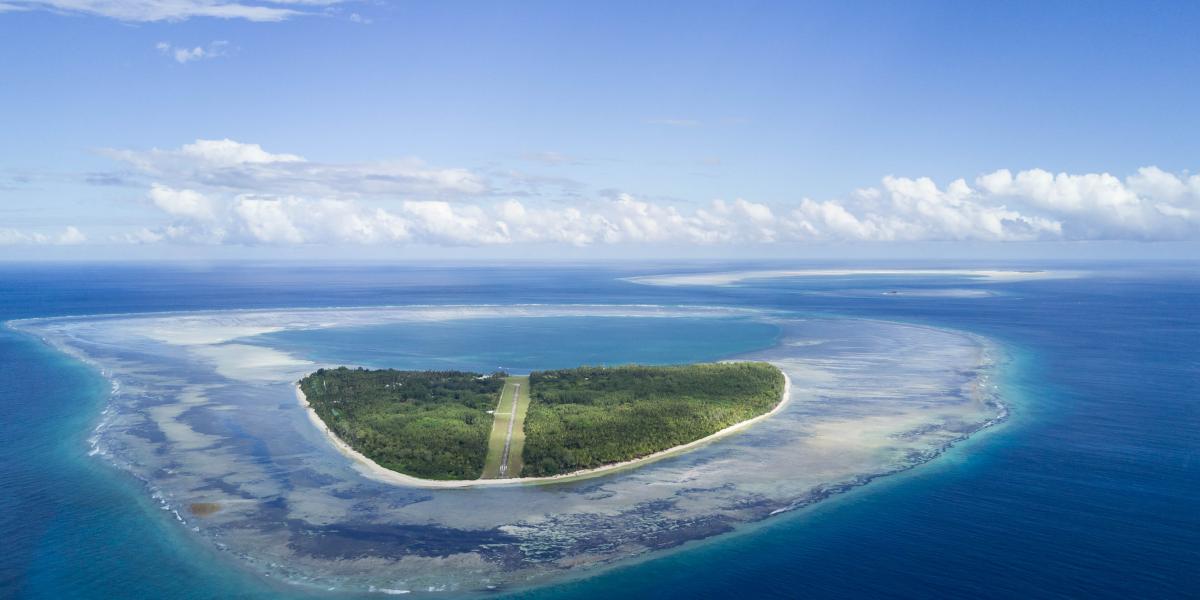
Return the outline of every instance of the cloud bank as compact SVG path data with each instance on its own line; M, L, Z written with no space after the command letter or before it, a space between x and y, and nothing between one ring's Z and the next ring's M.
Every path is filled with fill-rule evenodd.
M260 145L224 140L199 140L176 149L143 151L104 149L103 154L124 163L142 173L176 187L194 187L226 192L313 196L410 195L440 196L445 195L480 194L488 190L483 178L465 169L429 167L418 159L410 158L362 163L332 164L314 162L293 154L268 153Z
M311 244L419 244L457 246L483 246L503 244L561 244L579 246L610 244L752 245L816 242L1160 240L1200 240L1200 176L1170 173L1148 166L1123 179L1106 173L1070 174L1033 169L1014 173L1005 169L940 185L928 178L884 177L878 185L859 189L841 198L822 200L801 197L791 202L768 204L744 199L714 200L700 204L651 201L624 192L554 202L504 197L481 175L466 169L432 167L416 159L340 164L313 162L299 155L267 151L259 145L228 140L197 140L175 149L142 151L108 150L104 153L151 180L146 197L171 223L127 233L125 240L138 243L180 242L282 245Z
M31 245L56 245L60 246L84 244L88 239L76 226L68 226L58 233L48 233L32 231L26 231L10 228L0 228L0 246Z

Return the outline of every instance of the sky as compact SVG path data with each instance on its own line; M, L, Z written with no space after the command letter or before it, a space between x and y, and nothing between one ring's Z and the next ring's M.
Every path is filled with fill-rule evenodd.
M0 0L0 259L309 258L419 259L446 258L902 257L1200 257L1200 3L960 2L420 2L369 0Z

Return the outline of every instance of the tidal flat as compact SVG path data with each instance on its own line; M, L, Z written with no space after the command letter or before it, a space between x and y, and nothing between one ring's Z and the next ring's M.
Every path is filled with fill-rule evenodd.
M698 306L518 305L228 311L29 320L10 324L94 366L113 382L113 393L91 440L94 453L143 481L169 517L249 569L302 585L357 591L424 592L505 589L554 581L732 531L932 459L951 444L1004 417L1005 409L990 379L996 349L982 338L961 332L892 322ZM771 362L792 380L790 403L777 414L737 434L649 464L580 482L457 489L419 489L376 480L331 445L293 398L293 383L316 368L335 364L280 343L269 334L387 326L402 334L405 327L447 321L467 329L497 320L699 319L768 324L778 331L766 348L722 357Z

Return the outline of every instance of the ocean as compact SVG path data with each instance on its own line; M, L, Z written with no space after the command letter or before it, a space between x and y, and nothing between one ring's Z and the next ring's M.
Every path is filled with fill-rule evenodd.
M727 535L706 539L586 577L515 593L527 598L728 598L917 598L1200 597L1200 370L1200 277L1194 265L1150 264L988 265L1082 271L1073 278L985 282L957 276L913 277L841 275L812 279L752 279L730 287L671 287L634 284L623 279L634 275L847 265L686 264L365 266L270 264L108 265L0 265L0 320L72 315L237 309L477 304L497 305L594 303L727 306L895 321L959 330L984 336L1006 349L1000 388L1012 412L1006 422L973 435L933 461ZM280 583L238 567L182 528L151 498L142 482L89 453L89 439L106 406L111 384L97 372L22 332L0 329L0 503L0 596L25 598L199 598L340 597ZM523 334L584 339L586 351L549 358L527 354L471 357L474 349L432 326L412 346L460 357L467 366L509 361L519 368L553 362L706 360L724 353L750 352L773 334L769 330L705 331L686 326L671 337L688 343L637 346L637 331L616 329L602 339L566 319ZM326 339L325 348L342 346L343 356L359 346ZM410 352L394 360L421 361Z

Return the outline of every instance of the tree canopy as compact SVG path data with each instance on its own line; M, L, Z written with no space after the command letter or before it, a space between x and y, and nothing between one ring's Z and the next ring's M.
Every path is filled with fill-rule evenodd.
M767 363L741 362L667 366L586 367L534 372L529 377L530 402L524 425L523 476L550 476L622 462L695 441L730 426L770 411L780 400L784 385L783 373ZM497 404L507 374L482 375L457 371L415 371L348 369L321 369L301 380L299 385L316 413L342 440L383 467L426 479L455 480L475 479L481 477L494 417L489 413Z
M530 380L531 401L525 425L524 472L525 476L549 476L630 460L700 439L727 427L770 411L780 400L784 384L783 374L767 363L740 362L670 366L587 367L531 373Z
M343 440L356 450L386 468L423 478L448 480L478 478L482 472L492 418L488 411L494 409L504 382L503 372L488 376L458 371L411 371L351 369L321 369L301 380L300 386L317 415Z

